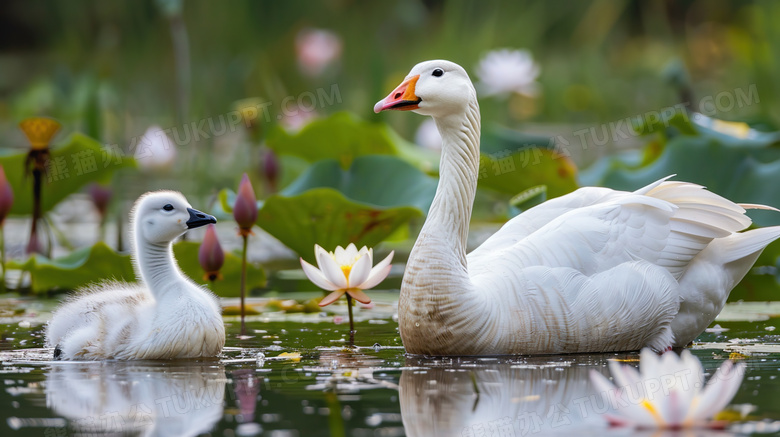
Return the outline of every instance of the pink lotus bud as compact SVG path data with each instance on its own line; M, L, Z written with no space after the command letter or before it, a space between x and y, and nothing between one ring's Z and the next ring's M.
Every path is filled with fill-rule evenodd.
M205 271L205 279L212 281L222 278L219 272L224 263L224 252L217 237L214 224L209 224L206 229L206 232L202 243L199 249L198 257L200 265Z
M13 191L11 187L6 178L4 170L2 166L0 166L0 225L2 225L12 206L14 198Z
M260 389L260 381L254 369L240 369L232 372L234 384L234 391L237 398L239 407L241 412L241 417L238 421L242 423L253 422L257 403L257 399Z
M252 186L246 173L245 173L242 178L238 191L236 200L233 211L234 218L241 230L242 235L249 234L257 218L257 203L255 194Z
M95 183L94 183L89 186L87 190L95 206L102 217L106 215L108 205L111 199L113 193L111 188Z
M263 159L263 174L269 187L272 192L276 192L277 183L279 178L280 168L280 164L278 158L272 149L267 149L264 154Z

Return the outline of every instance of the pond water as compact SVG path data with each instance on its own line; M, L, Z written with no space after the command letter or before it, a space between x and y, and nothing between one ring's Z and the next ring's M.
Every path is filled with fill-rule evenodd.
M132 362L50 362L51 351L42 348L42 325L55 301L4 299L0 309L0 372L4 383L0 395L0 436L135 435L166 436L210 435L215 436L485 436L562 435L574 432L578 435L637 434L629 429L609 428L601 414L604 404L588 381L591 368L608 375L607 361L617 359L636 365L637 353L497 358L415 358L404 355L394 316L393 295L377 298L374 309L357 309L357 348L346 348L347 323L335 324L333 314L264 314L248 319L249 338L239 338L237 319L226 317L229 333L228 347L221 359L212 361ZM780 429L780 337L772 332L780 319L773 316L776 306L731 305L718 324L723 329L703 334L692 349L710 375L729 355L748 364L745 379L729 410L720 417L733 420L724 431L698 431L689 435L723 435L776 434ZM346 311L344 304L335 311Z

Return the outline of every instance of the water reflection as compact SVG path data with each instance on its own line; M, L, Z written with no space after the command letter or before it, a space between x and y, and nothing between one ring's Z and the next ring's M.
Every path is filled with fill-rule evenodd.
M46 388L46 403L55 413L68 419L70 428L76 431L95 435L132 433L148 436L194 436L208 431L222 418L226 379L224 367L217 363L182 363L148 364L114 362L110 363L72 363L54 364L47 375Z
M670 436L674 435L717 436L734 435L728 432L705 430L678 433L653 431L642 433L627 428L609 428L603 416L609 409L609 401L591 385L588 374L592 368L608 376L606 360L614 355L543 357L511 360L468 358L436 360L408 359L400 379L400 404L404 427L408 436L432 437L437 436L488 436L565 435L574 432L578 435L639 435Z

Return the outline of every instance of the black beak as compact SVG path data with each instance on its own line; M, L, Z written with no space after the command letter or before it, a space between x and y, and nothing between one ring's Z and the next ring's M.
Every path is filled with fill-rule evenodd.
M192 208L186 208L189 213L189 220L186 222L188 229L192 229L208 224L217 222L215 217L204 213L199 211Z

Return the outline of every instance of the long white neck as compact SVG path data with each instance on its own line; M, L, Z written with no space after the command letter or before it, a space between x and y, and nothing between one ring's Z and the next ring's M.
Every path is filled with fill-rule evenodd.
M173 255L171 242L159 244L149 242L140 237L139 230L135 228L134 243L133 264L137 276L148 288L158 301L171 297L177 296L190 288L182 285L188 283L177 265Z
M452 256L453 268L467 270L466 249L469 226L478 181L480 140L480 118L478 105L475 99L466 109L464 113L436 119L435 120L443 141L439 184L426 221L420 235L435 235L447 243L446 253ZM418 239L417 246L422 243Z
M460 340L449 334L459 325L469 325L468 314L461 309L464 302L468 302L476 291L469 277L466 255L466 248L469 226L479 173L479 152L480 118L478 105L475 96L462 113L435 118L443 142L439 184L426 220L409 258L404 276L399 304L399 327L407 352L414 353L431 349L431 341L438 344L442 350L447 350Z

